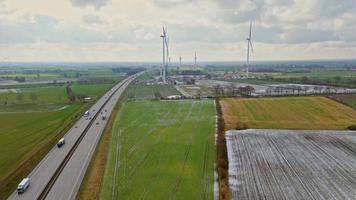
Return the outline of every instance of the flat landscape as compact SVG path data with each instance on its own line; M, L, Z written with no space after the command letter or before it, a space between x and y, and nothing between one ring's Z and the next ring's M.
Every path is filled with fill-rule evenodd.
M331 96L331 98L341 102L355 109L356 109L356 94L351 94L353 95L335 95Z
M131 101L125 103L115 120L110 147L109 155L101 190L100 199L213 199L214 171L215 150L214 145L215 123L215 110L213 101Z
M228 131L226 135L229 161L229 182L231 193L231 199L354 199L356 195L356 160L354 159L356 154L356 133L344 131L301 131L279 130L257 130L251 129L240 131Z
M250 128L284 129L337 129L342 130L353 124L356 124L356 111L350 107L324 97L283 97L281 98L225 98L220 101L222 107L224 120L225 121L227 130L231 129L235 129L239 127Z
M92 75L87 83L74 82L71 86L74 95L78 96L82 95L92 97L91 103L84 103L78 99L74 102L70 102L66 90L66 85L62 84L31 84L6 86L6 89L1 89L0 98L0 119L1 123L0 130L0 199L6 198L13 190L22 178L26 176L31 170L42 158L47 152L65 132L68 127L79 117L83 114L88 106L97 99L115 83L113 82L103 82L103 77L96 77ZM107 74L107 78L120 81L123 77L113 74ZM41 77L50 77L46 74Z
M129 87L128 95L129 99L136 100L155 99L159 99L162 97L166 97L170 95L182 95L177 91L173 85L147 85L143 83L138 83L140 84L134 84Z
M60 111L46 112L14 113L4 113L0 114L1 125L0 128L0 186L0 196L6 197L5 193L11 192L20 179L23 178L35 163L40 160L43 154L49 146L47 145L54 145L53 142L57 140L61 133L74 119L76 114L81 115L81 104L73 104Z

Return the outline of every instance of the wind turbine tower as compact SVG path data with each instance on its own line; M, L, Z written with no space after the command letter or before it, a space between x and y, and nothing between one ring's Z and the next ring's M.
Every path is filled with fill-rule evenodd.
M166 62L165 59L166 58L165 55L165 36L166 38L164 27L163 28L163 32L160 37L162 38L163 49L162 54L163 54L162 57L162 65L160 71L160 77L161 77L163 82L165 82L165 74L164 69L166 64L164 63Z
M179 59L179 65L177 70L179 71L179 70L182 66L182 56L180 56Z
M163 26L163 32L161 36L160 36L162 39L163 51L162 60L161 75L160 73L163 83L166 83L166 79L167 67L170 57L169 59L169 54L167 38L167 32L165 28Z
M197 55L195 51L195 55L194 60L195 61L194 65L194 69L198 68L197 67Z
M249 35L247 39L246 38L247 42L247 61L246 65L247 63L246 73L246 77L249 78L249 73L250 57L250 47L251 49L252 54L253 52L252 39L251 35L252 29L252 22L250 22Z

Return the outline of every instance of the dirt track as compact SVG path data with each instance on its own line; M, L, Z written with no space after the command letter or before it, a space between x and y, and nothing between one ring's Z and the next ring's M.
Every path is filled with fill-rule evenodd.
M229 162L229 181L232 199L356 199L356 132L338 131L300 131L278 130L256 130L252 129L241 131L228 131L226 134Z

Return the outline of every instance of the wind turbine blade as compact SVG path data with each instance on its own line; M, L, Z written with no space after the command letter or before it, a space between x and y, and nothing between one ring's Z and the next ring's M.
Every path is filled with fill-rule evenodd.
M249 43L251 50L252 54L254 52L252 42L250 40Z
M169 55L169 48L168 44L169 42L169 38L165 37L165 45L167 54L167 58Z
M167 36L165 39L165 45L168 50L169 39Z
M249 38L251 41L252 28L252 21L250 21L250 25L249 34Z

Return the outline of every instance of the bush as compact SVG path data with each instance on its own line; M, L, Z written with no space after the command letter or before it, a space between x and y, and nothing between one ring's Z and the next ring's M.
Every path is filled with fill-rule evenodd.
M356 130L356 125L352 125L347 128L349 130Z
M239 130L243 130L248 129L248 125L246 123L242 122L237 122L236 124L236 128L234 129Z

